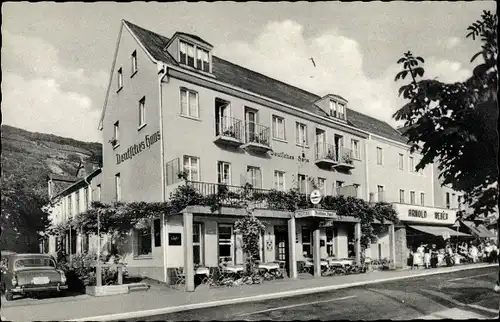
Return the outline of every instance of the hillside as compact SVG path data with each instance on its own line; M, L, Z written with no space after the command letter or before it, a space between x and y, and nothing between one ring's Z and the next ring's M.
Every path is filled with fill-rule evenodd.
M6 125L1 125L2 144L1 149L1 167L2 175L13 175L17 178L23 178L27 180L28 185L32 187L38 192L47 196L47 175L51 174L56 174L70 176L75 176L80 162L82 166L92 163L97 165L101 163L102 145L99 143L84 142L68 138L60 137L56 135L32 132ZM85 169L78 170L78 177L85 176Z

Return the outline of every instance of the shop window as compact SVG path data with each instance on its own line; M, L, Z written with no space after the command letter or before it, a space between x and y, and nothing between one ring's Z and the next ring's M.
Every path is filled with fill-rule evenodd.
M218 245L219 259L219 263L224 262L233 263L234 246L233 229L232 225L223 224L219 224L218 229Z
M142 256L151 255L152 251L152 244L151 227L146 227L148 228L144 228L136 230L137 242L137 249L136 253L138 256Z
M194 264L203 265L204 263L204 254L203 239L204 241L202 230L202 224L197 223L193 223L193 256Z
M154 222L154 246L156 247L160 247L161 245L161 220L159 219L155 219Z
M312 257L311 240L312 240L311 235L311 231L309 227L304 227L303 225L302 230L302 248L303 256L306 257L310 258Z

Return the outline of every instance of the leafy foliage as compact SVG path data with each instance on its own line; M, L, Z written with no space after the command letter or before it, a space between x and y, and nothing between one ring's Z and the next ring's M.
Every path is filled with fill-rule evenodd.
M47 199L41 196L28 186L23 178L15 178L11 175L2 175L0 188L1 198L1 208L0 223L2 232L0 238L2 249L18 252L38 252L39 242L45 230L49 223L48 218L49 211L43 207L46 203Z
M484 62L475 67L473 75L465 81L449 84L427 79L417 79L423 76L424 70L419 64L425 62L407 51L397 64L403 63L403 70L397 74L395 80L403 79L409 73L413 80L400 88L399 95L409 101L392 116L397 120L405 120L406 133L412 152L419 151L424 155L416 167L417 171L437 161L440 179L443 185L449 185L455 190L465 192L465 200L474 210L475 215L492 213L497 205L498 189L498 134L497 129L498 111L497 98L498 74L496 64L498 54L497 35L497 16L485 11L480 19L467 29L471 32L466 36L474 39L480 35L482 41L481 52L473 56L471 62L482 55Z

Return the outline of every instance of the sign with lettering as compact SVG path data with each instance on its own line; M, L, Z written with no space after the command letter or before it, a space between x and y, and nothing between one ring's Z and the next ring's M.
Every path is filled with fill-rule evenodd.
M120 154L116 154L116 160L117 164L119 164L129 159L131 159L136 155L140 153L146 149L148 149L155 143L160 141L160 131L157 131L157 132L151 135L145 135L145 136L144 140L140 142L129 147L124 153Z
M326 210L312 209L307 209L309 210L304 210L296 211L295 214L295 218L308 218L306 217L313 218L321 218L336 219L340 218L338 217L335 211Z
M285 159L292 160L296 160L295 156L287 154L288 153L282 152L277 152L271 151L270 150L269 155L280 158ZM309 161L310 160L306 158L299 155L296 159L300 162L308 163Z
M180 246L182 243L182 238L180 233L169 233L168 236L169 245L178 246Z
M393 203L394 208L398 214L399 219L404 222L425 223L434 224L446 224L453 225L456 220L456 212L455 210L422 206L397 203Z

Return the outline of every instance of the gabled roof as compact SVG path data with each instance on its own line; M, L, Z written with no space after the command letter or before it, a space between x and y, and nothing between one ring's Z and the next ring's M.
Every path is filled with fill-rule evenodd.
M87 181L91 180L102 172L102 168L97 168L84 178L77 178L74 183L68 186L59 192L50 199L53 201L59 198L80 188L80 187L87 186Z
M318 107L314 103L321 99L322 97L251 70L235 64L215 56L212 56L212 70L213 74L218 81L255 93L316 114L328 118L328 114ZM155 60L176 66L180 64L164 49L170 39L158 34L138 26L128 21L122 20L133 33ZM401 135L398 131L385 122L347 108L347 117L348 123L362 130L405 144L407 144L407 139ZM180 33L193 37L200 38L191 34Z

